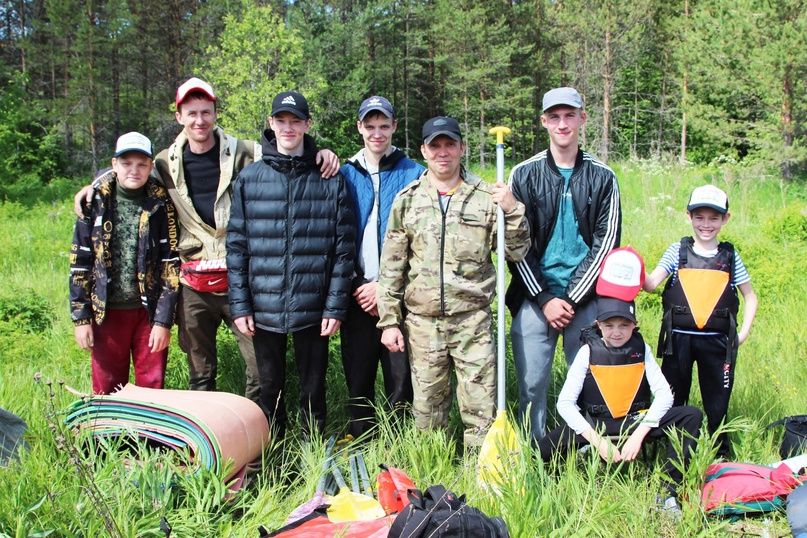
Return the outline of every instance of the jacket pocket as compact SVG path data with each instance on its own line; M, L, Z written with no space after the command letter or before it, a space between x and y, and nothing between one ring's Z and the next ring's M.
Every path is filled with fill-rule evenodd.
M454 256L457 261L472 262L481 262L487 259L489 255L489 231L485 221L480 219L478 215L463 215L459 223L455 240Z

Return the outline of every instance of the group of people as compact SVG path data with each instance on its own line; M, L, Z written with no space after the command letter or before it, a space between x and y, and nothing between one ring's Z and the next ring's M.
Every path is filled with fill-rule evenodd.
M176 315L180 347L188 356L190 390L216 390L216 333L222 321L233 331L246 365L246 395L260 405L278 436L285 434L286 345L291 333L300 387L301 425L305 434L325 429L328 337L341 332L342 359L349 395L350 433L359 438L374 427L375 379L381 363L386 400L398 414L410 406L417 428L446 428L452 401L452 370L467 445L479 445L495 412L495 363L491 309L496 277L491 255L496 241L498 209L504 217L506 254L512 277L505 299L513 317L510 333L518 382L520 416L543 459L577 444L590 443L607 459L633 459L646 435L660 437L671 428L688 433L685 454L670 453L670 461L689 455L701 421L700 411L686 406L696 361L708 427L713 432L726 417L737 348L749 335L757 304L747 272L734 248L716 237L729 216L727 195L713 185L696 189L687 208L695 237L672 244L653 273L642 275L646 292L669 280L663 294L665 311L658 351L663 357L661 369L639 334L632 301L596 297L596 282L605 258L621 241L621 212L618 182L612 170L578 147L586 115L581 96L572 88L554 88L543 96L541 121L549 136L549 148L514 167L508 184L488 184L461 166L466 147L458 121L441 115L423 124L421 152L426 169L391 144L397 123L392 103L377 95L362 101L356 123L365 145L341 167L333 152L318 149L309 132L312 120L305 96L290 91L277 94L260 144L235 139L216 126L217 98L209 84L192 77L176 93L176 119L184 128L171 146L154 157L149 139L136 132L119 137L111 167L76 196L78 218L71 253L70 299L77 343L92 352L93 392L104 394L127 382L131 357L137 385L162 388L171 327ZM640 365L631 404L612 407L599 391L619 376L591 377L599 365ZM566 425L546 436L547 395L558 337L570 369L557 408ZM608 434L630 434L621 450L611 444ZM739 329L737 289L744 295L745 308ZM726 456L730 445L724 436L719 453Z

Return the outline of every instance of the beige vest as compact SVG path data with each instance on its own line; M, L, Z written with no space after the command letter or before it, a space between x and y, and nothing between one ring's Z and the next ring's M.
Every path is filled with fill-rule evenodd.
M180 224L180 235L178 248L182 261L205 259L224 259L226 254L225 243L232 199L232 185L241 169L261 157L261 149L259 144L249 141L239 140L226 134L217 126L213 131L220 141L220 179L214 209L215 229L204 222L193 205L184 176L183 161L183 152L188 139L185 131L181 132L170 147L160 153L155 160L155 175L166 186L168 193L176 208Z

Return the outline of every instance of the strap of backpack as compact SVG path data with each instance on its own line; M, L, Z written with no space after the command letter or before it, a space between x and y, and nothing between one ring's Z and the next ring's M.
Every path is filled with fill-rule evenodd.
M765 430L769 429L775 426L779 426L784 424L787 420L790 417L786 417L784 418L776 421L769 424L765 427Z
M679 263L678 268L684 267L688 260L688 248L694 243L694 239L690 236L686 236L681 239L679 247Z
M402 512L397 515L389 531L389 537L394 538L421 538L425 532L432 515L432 511L426 508L426 501L424 497L424 493L419 490L408 490L407 493L410 503Z
M706 482L717 479L726 474L732 472L739 472L750 475L754 475L758 477L764 477L763 474L751 468L747 467L733 467L729 464L730 465L724 465L712 473L708 474L705 479Z

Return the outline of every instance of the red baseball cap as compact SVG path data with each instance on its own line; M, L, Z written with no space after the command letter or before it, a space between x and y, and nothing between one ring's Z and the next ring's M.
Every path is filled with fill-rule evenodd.
M643 259L630 245L612 250L606 257L601 267L596 287L596 292L599 296L619 299L623 301L633 301L642 287L645 279L645 268Z
M188 94L192 92L200 92L205 94L210 100L215 102L216 98L212 88L209 84L196 77L192 77L180 86L177 90L175 103L177 106L184 101Z

